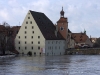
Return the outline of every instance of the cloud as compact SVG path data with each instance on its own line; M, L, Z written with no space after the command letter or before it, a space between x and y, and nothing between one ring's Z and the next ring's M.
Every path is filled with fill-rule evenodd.
M30 10L31 10L45 13L49 19L53 21L54 24L58 21L60 17L60 13L62 6L63 6L65 13L65 17L69 18L68 19L69 25L69 29L73 32L79 32L84 31L84 27L86 30L88 35L99 36L100 36L100 34L98 34L95 33L100 32L99 28L100 26L99 24L100 20L100 14L99 16L100 10L100 0L62 0L64 1L60 0L54 0L56 1L52 0L1 0L0 3L1 7L0 5L0 22L5 21L6 21L11 25L18 25L20 21L21 25L29 9Z
M8 11L7 13L7 9L3 9L1 10L0 11L0 17L4 20L9 21L10 17Z

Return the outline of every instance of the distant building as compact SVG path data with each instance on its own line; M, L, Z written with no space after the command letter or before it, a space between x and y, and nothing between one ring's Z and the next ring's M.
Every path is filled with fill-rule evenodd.
M89 38L85 33L72 33L72 38L73 38L75 42L75 46L76 46L79 45L77 46L88 45L89 47L93 47L93 44Z
M90 37L90 40L93 42L91 43L95 43L98 38L96 38Z
M64 55L65 51L65 40L60 33L56 28L54 25L44 13L37 12L29 10L26 16L20 29L15 39L15 43L16 49L17 50L21 53L26 54L29 52L31 52L33 56L34 55Z
M68 19L65 17L64 16L63 6L62 9L60 13L60 18L57 22L56 28L58 28L58 30L62 36L66 39L66 49L70 48L74 48L78 45L79 46L81 46L85 44L90 46L91 48L93 45L93 44L89 38L86 34L86 31L83 32L85 33L72 33L68 28Z

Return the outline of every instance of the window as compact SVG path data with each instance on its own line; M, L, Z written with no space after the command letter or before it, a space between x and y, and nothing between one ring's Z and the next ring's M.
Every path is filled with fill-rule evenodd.
M19 43L20 45L20 40Z
M59 48L60 50L60 45Z
M25 30L25 35L27 33Z
M30 24L32 24L32 21L30 21Z
M32 29L34 29L34 26L32 26Z
M25 40L27 38L25 35Z
M27 47L24 48L27 49Z
M59 43L60 45L61 41L59 41Z
M20 36L19 37L20 39Z
M38 50L40 50L40 47L38 45Z
M27 29L27 26L25 26L25 29Z
M57 47L55 45L55 49L57 49Z
M33 45L32 48L33 50Z
M40 38L40 36L37 37Z
M28 24L28 21L26 21L26 24Z
M49 50L49 47L48 48Z
M82 41L82 39L79 40Z
M33 38L33 36L30 37Z
M27 44L27 42L25 40L25 44Z
M51 47L50 48L51 50Z
M56 43L57 45L57 40Z
M52 43L53 45L53 40Z
M40 44L40 41L38 41L38 44Z
M20 51L20 46L19 49Z
M34 33L34 31L31 32Z
M49 45L49 42L48 43Z
M30 19L30 17L27 18Z
M33 44L33 41L30 43Z

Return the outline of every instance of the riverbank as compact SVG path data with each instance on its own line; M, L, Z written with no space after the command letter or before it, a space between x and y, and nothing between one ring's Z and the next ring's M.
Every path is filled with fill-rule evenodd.
M11 55L1 55L0 58L1 59L9 58L14 57L17 55L15 54Z
M77 54L84 55L96 55L100 54L100 48L86 48L88 49L84 48L86 49L67 49L65 53L65 55L73 55Z

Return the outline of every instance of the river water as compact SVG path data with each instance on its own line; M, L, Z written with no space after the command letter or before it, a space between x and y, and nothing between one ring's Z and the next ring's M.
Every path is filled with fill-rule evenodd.
M100 75L100 55L66 55L64 56L46 56L48 57L42 56L37 56L33 57L35 56L30 57L26 56L21 56L10 58L0 59L0 75Z

